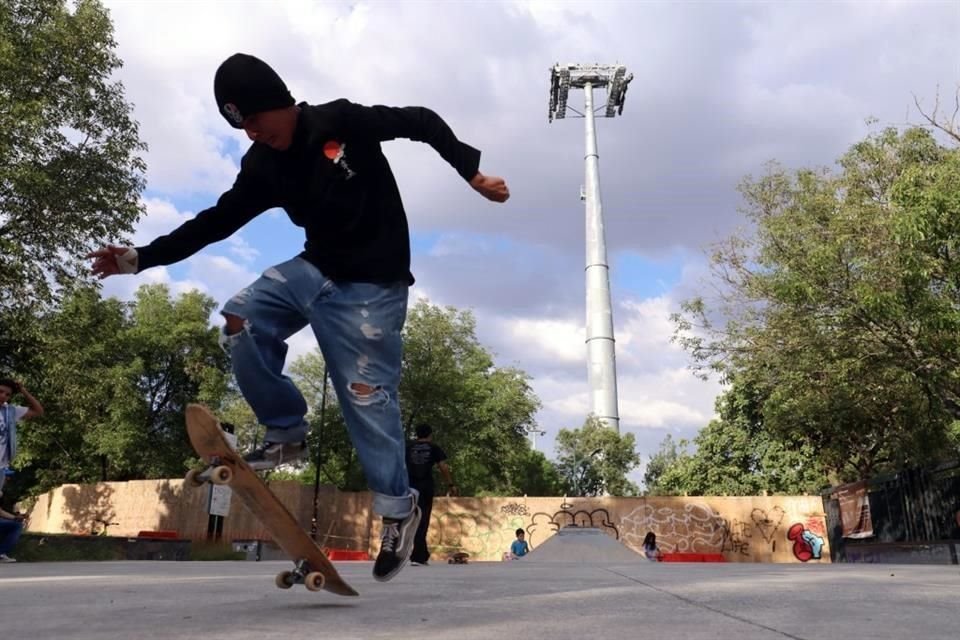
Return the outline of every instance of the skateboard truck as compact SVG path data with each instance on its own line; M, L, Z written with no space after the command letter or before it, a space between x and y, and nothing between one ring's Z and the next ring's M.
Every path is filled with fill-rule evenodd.
M322 573L312 571L310 566L306 559L302 559L296 560L294 571L284 571L276 575L275 583L277 587L283 589L289 589L295 584L302 584L310 591L319 591L324 588L325 578Z
M214 456L210 460L206 468L200 469L192 469L186 474L185 481L189 484L195 486L200 486L208 482L217 485L224 485L229 484L233 477L233 471L230 467L223 464L219 456Z

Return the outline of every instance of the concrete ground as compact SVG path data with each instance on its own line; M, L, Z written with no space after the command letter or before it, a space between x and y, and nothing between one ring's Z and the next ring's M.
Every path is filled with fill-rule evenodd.
M361 592L357 599L306 591L301 585L284 592L273 587L273 575L289 565L283 562L130 562L17 564L0 566L0 627L4 638L75 640L114 638L229 638L233 640L314 637L352 639L391 638L472 640L546 638L557 640L588 637L764 640L829 638L891 640L960 637L960 570L957 566L869 565L660 564L585 565L578 563L537 564L518 562L408 567L389 584L372 580L370 563L337 563L345 579Z

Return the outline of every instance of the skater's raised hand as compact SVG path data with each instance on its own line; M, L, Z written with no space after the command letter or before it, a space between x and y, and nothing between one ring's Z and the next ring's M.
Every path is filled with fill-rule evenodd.
M509 190L503 178L492 176L486 176L479 172L470 181L470 185L479 193L489 200L501 203L506 201L509 197Z
M137 272L138 264L138 258L137 251L131 247L109 245L86 255L85 257L93 259L92 271L94 275L101 279L120 273L132 274Z

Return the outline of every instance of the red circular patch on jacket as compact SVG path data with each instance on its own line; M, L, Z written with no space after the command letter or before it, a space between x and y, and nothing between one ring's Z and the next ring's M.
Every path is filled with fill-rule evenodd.
M341 146L339 142L331 140L325 143L323 149L324 154L328 159L333 160L337 158L341 151Z

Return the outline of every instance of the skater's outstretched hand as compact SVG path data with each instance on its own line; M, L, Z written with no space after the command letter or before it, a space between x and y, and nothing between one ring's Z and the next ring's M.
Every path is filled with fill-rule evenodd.
M486 176L479 172L470 181L470 185L479 193L489 200L501 203L506 201L509 197L509 190L503 178L492 176Z
M85 257L93 259L92 271L94 275L101 279L120 273L132 274L137 272L138 264L138 257L136 249L129 247L109 245L86 255Z

